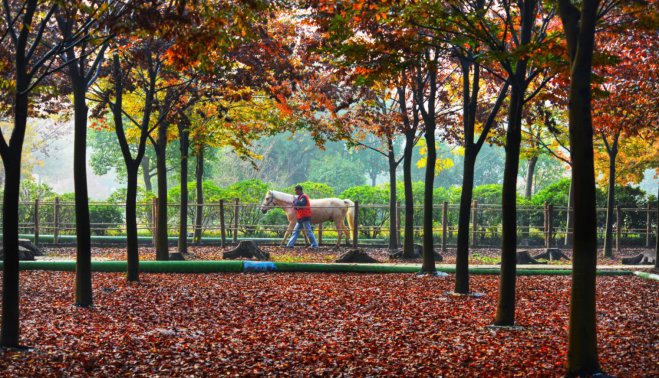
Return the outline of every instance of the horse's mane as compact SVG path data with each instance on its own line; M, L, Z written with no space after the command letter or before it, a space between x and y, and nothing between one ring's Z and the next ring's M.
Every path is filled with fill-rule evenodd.
M291 194L286 193L273 190L270 190L274 198L291 202L295 196Z

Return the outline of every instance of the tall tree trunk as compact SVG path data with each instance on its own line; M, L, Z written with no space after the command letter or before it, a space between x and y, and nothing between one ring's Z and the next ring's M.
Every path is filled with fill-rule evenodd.
M468 258L469 252L469 229L471 206L473 195L474 178L476 158L476 149L468 146L465 150L462 188L460 200L459 218L458 225L458 235L456 257L456 270L455 293L468 294L469 290Z
M516 264L517 230L516 219L517 180L521 137L521 118L523 103L524 87L522 83L523 79L518 79L512 86L505 148L506 152L502 199L502 237L501 270L499 286L499 296L495 324L501 326L514 326L515 312Z
M377 174L371 174L371 186L375 187L376 185Z
M2 302L2 325L0 345L4 347L19 347L19 268L18 245L18 211L20 180L20 171L22 142L18 148L10 149L7 155L2 154L5 172L5 180L2 212L3 216L3 242L4 256ZM24 112L27 116L27 105ZM19 123L18 118L14 124ZM17 108L16 113L20 113Z
M411 166L415 135L414 132L405 132L406 142L404 149L403 168L403 174L405 198L405 221L404 234L403 257L409 259L414 258L414 200L412 186Z
M502 246L498 304L494 324L501 326L513 326L515 317L516 263L517 229L517 214L516 210L517 184L521 138L521 126L525 92L527 88L527 81L526 74L528 63L525 57L516 62L514 72L511 73L511 91L506 138L506 154L502 195ZM524 0L522 6L520 40L523 47L527 46L530 42L537 11L537 0Z
M19 224L18 219L20 183L21 156L28 114L28 96L26 92L29 82L27 77L24 73L26 69L26 64L21 54L17 54L16 65L16 95L14 109L14 127L8 148L2 151L2 156L5 173L5 180L3 200L3 240L2 240L4 252L2 303L2 324L0 338L0 345L4 347L19 347L19 267L18 244ZM24 53L25 45L22 50Z
M597 240L597 223L595 182L593 148L593 133L591 109L591 90L592 60L595 43L594 37L599 0L582 0L581 9L576 8L570 0L559 0L559 11L566 37L571 66L570 75L569 108L569 128L572 164L572 176L574 195L574 219L572 288L570 298L570 312L567 361L567 376L589 376L600 372L597 348L596 288Z
M166 156L167 136L168 122L162 122L158 127L158 133L157 148L155 148L157 161L158 207L156 223L157 224L156 245L156 259L159 261L165 261L169 260L168 242L167 215L167 208L168 204L167 195L167 177Z
M127 280L131 282L135 282L139 280L139 251L137 225L137 186L138 170L139 164L127 164L127 181L126 204L125 215L126 213L127 245Z
M178 126L180 139L181 168L180 191L179 233L178 244L178 251L181 253L188 253L188 241L187 237L188 221L188 163L189 141L189 130L186 124L180 122Z
M390 192L389 204L390 220L389 251L393 251L398 249L397 216L396 202L397 202L396 173L397 164L395 158L393 144L391 138L388 138L388 162L389 170Z
M91 261L91 236L86 165L87 127L88 108L86 104L86 86L83 78L78 74L76 66L71 66L70 75L73 83L74 101L74 180L76 223L76 242L77 246L76 261L76 274L75 305L83 307L90 307L93 303Z
M608 186L607 209L604 244L603 253L604 257L613 257L613 226L615 202L615 179L616 169L615 164L617 153L617 139L609 152L608 150L609 160L609 177ZM621 226L619 220L616 220L617 224L617 228Z
M574 214L573 210L574 202L574 195L573 182L574 181L570 180L570 184L568 197L567 212L566 230L565 243L565 247L572 247L573 241Z
M425 139L427 146L427 162L425 175L424 196L423 242L423 262L421 270L424 273L436 273L436 268L434 257L434 251L433 246L434 242L433 233L433 195L436 157L435 134L435 126L433 122L426 124Z
M200 243L202 238L203 206L204 203L203 192L204 157L204 149L202 145L197 145L197 151L195 172L196 186L196 197L197 205L195 217L195 227L193 239L195 243Z

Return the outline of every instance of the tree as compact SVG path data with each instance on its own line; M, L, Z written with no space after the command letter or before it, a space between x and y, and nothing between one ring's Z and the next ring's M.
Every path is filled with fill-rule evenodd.
M659 75L656 65L650 64L640 71L639 66L659 58L655 29L646 30L639 17L632 14L614 15L617 23L604 32L598 34L598 41L602 46L602 52L608 59L596 66L596 71L601 77L593 106L595 131L599 135L608 159L608 172L604 176L608 177L608 190L607 213L603 256L612 257L613 227L613 215L615 200L616 163L620 153L625 146L621 146L621 137L629 145L634 146L632 139L645 140L651 144L659 138L659 131L653 127L659 120L659 110L655 104L659 89L657 82ZM624 156L629 162L628 166L634 167L638 173L643 165L643 158L634 159L629 156ZM630 153L635 149L629 148L625 152ZM622 226L618 220L618 227Z
M82 40L79 49L68 49L60 55L63 65L67 66L67 71L73 93L74 117L74 175L76 218L76 242L77 246L76 261L75 302L77 306L88 307L93 305L91 263L91 233L87 183L86 160L88 107L86 97L88 89L98 77L105 51L110 38L95 34L95 30L99 27L98 17L104 17L105 2L85 2L73 1L57 10L56 17L57 23L63 44L75 37L74 33L78 33Z
M127 281L139 281L139 259L137 225L137 185L138 171L145 153L147 139L151 130L151 115L154 110L154 94L156 90L157 76L160 66L153 56L151 50L152 41L148 40L135 43L128 49L120 49L118 44L127 41L119 39L113 50L111 85L106 87L98 86L94 91L95 99L98 103L97 112L102 115L105 107L110 111L126 168L127 179L126 202L127 258ZM133 86L139 88L144 95L142 110L142 120L138 122L128 114L124 106L124 95L127 80ZM135 67L141 71L140 79L135 82L130 81L126 71L126 62L142 53L144 53L143 67ZM130 141L137 138L137 147L131 147ZM128 129L124 125L124 119L129 119ZM127 63L129 67L136 62Z
M9 91L13 101L4 109L13 112L14 126L8 141L0 129L0 152L5 170L5 180L3 202L3 247L5 252L3 275L2 327L0 337L0 345L6 347L19 347L19 341L18 219L18 211L21 159L28 115L30 108L30 96L41 82L52 74L65 68L66 65L53 64L57 56L77 46L82 40L78 34L74 34L75 38L64 42L57 41L53 30L50 26L58 5L41 3L36 0L13 1L3 0L4 18L7 29L0 40L3 56L7 57L3 70L4 78L8 78L10 71L14 79L9 79Z
M549 4L541 3L536 0L524 0L514 3L506 1L495 4L490 2L486 8L483 2L478 2L465 12L460 6L460 2L450 4L457 28L468 36L466 43L472 40L482 43L489 71L510 83L505 144L506 157L505 161L502 198L502 255L498 305L494 323L500 326L514 326L515 304L517 229L517 180L519 165L523 111L526 103L544 88L547 80L543 80L535 85L531 86L547 69L547 61L552 60L553 43L554 35L547 31L554 12L544 7ZM535 89L530 93L526 93L530 86Z
M569 322L567 376L593 375L600 372L597 349L595 285L597 254L597 236L594 165L593 160L593 128L591 110L591 85L593 54L595 43L595 31L598 13L599 0L584 0L576 5L570 0L559 0L559 12L565 34L570 65L569 118L569 125L572 167L572 178L574 195L574 236L572 286L570 298L570 318Z

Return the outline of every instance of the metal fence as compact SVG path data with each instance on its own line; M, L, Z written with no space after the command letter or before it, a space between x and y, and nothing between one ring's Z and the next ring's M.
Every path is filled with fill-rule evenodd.
M242 203L236 199L200 205L191 203L188 207L188 236L192 242L207 244L229 244L244 239L257 239L265 243L276 243L281 241L289 224L283 210L275 209L263 214L259 203ZM38 243L60 245L75 243L75 207L73 202L64 202L57 200L50 202L37 201L19 204L19 229L22 237L32 239ZM545 206L517 206L518 245L532 247L568 247L571 229L567 224L567 208L545 204ZM358 214L356 226L349 234L361 244L386 245L392 232L401 240L405 208L401 203L397 203L394 223L388 205L361 204L354 202ZM636 247L649 247L654 245L656 236L657 209L649 206L645 208L616 208L614 212L614 240L618 249ZM93 245L125 242L126 229L123 203L89 202ZM480 204L474 201L471 208L470 237L471 245L475 247L499 247L501 240L501 220L502 210L500 205ZM433 233L437 244L444 248L456 246L459 205L443 203L433 206ZM140 243L147 244L152 243L156 227L153 221L158 210L157 200L147 203L137 203L137 223ZM172 203L167 206L168 222L168 233L173 243L178 236L180 203ZM315 229L321 243L336 243L337 232L335 224L326 222ZM420 242L422 234L423 207L419 204L414 207L414 242ZM606 213L606 208L598 208L597 213L599 243L603 242ZM195 224L197 211L202 211L201 223ZM191 240L195 231L202 236L199 240Z

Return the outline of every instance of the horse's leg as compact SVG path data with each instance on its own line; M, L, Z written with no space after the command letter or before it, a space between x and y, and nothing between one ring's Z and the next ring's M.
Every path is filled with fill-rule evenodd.
M336 247L340 247L342 232L343 234L343 227L342 223L337 221L337 219L334 219L335 226L337 230L337 242Z
M285 246L287 243L287 239L288 237L291 233L293 229L296 222L295 221L291 221L288 226L287 230L285 231L284 236L281 244Z
M302 230L304 237L305 243L305 247L309 247L310 245L310 244L307 232L305 228L302 228Z

